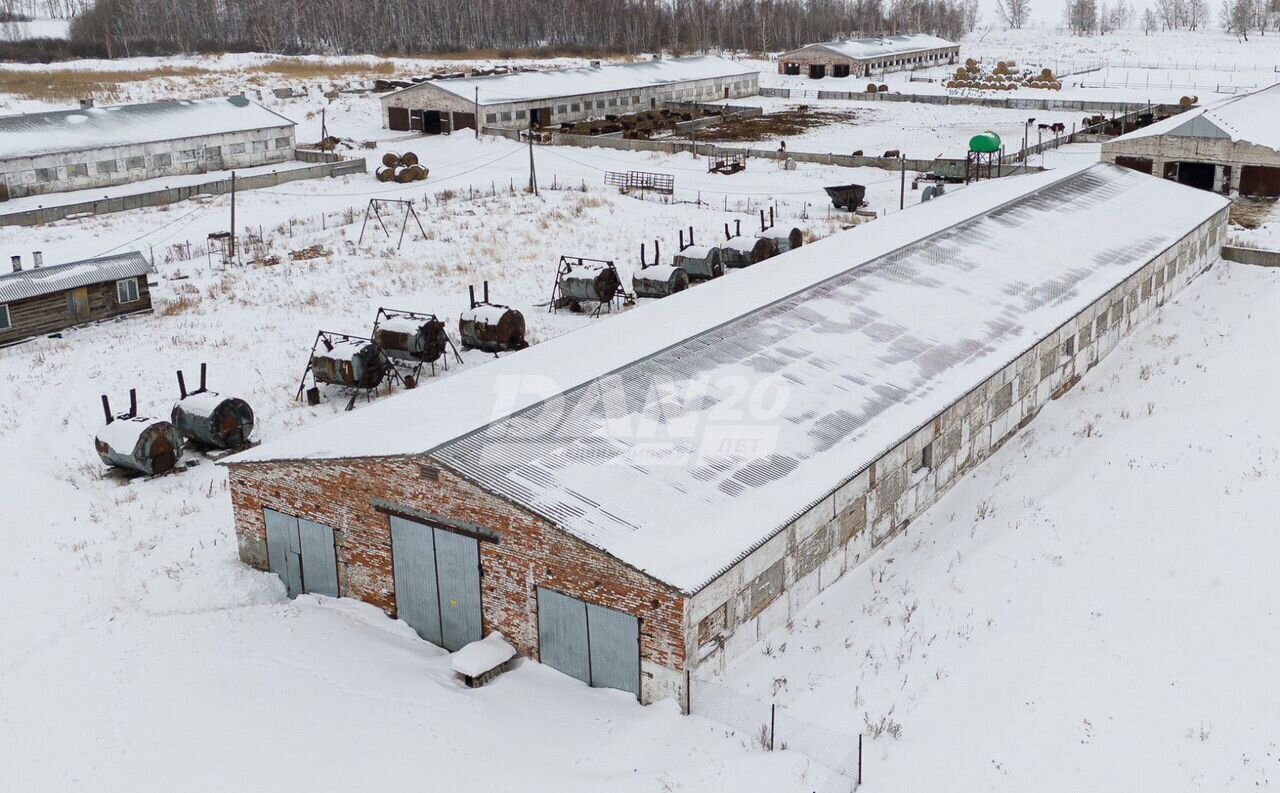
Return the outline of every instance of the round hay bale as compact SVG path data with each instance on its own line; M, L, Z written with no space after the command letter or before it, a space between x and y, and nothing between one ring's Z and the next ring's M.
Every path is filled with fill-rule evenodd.
M422 181L427 179L429 171L426 167L416 163L408 167L412 177L412 181Z
M394 168L401 164L401 159L399 154L394 152L386 152L382 157L381 161L383 165L388 168Z
M954 74L954 79L958 79L957 80L966 78L968 74L967 70L962 67L961 68L957 68Z
M960 87L957 81L953 79L945 83L945 87L949 89L954 89Z
M1040 75L1041 79L1046 81L1050 81L1054 79L1054 76L1052 70L1048 68L1041 69Z
M877 93L877 86L873 83L869 83L866 88L866 93Z
M403 166L395 168L395 173L394 180L398 183L408 183L414 180L413 179L411 169Z
M400 164L407 167L417 165L419 161L418 156L413 152L407 152L400 156Z
M978 65L978 61L973 58L968 58L965 62L965 66L971 71L976 70Z
M878 86L878 91L882 93L884 92L888 92L889 90L888 86L886 84L882 84Z
M394 181L395 175L393 168L380 167L375 170L375 177L380 182L390 182Z

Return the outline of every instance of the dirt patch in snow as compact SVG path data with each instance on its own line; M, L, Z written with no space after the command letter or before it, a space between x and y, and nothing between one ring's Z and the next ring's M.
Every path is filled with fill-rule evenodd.
M737 142L754 142L797 135L809 130L835 124L855 123L859 114L855 111L819 109L800 106L796 108L754 117L738 117L727 119L723 122L703 129L698 134L700 138Z
M1240 197L1232 205L1230 211L1230 224L1246 229L1257 229L1271 218L1277 206L1277 201L1273 199L1252 198Z

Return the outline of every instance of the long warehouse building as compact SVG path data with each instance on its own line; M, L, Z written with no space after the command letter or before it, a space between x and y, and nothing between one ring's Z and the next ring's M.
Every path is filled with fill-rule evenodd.
M508 128L539 127L614 114L624 114L663 107L666 102L700 102L737 98L758 94L759 72L755 69L714 55L688 58L593 66L462 79L446 79L420 83L382 96L384 127L393 130L441 134L464 128L475 129L477 115L483 125Z
M959 44L926 34L905 34L896 36L841 40L810 44L778 56L778 73L797 77L803 75L813 79L855 77L869 77L873 75L956 63L959 56Z
M1216 261L1227 219L1227 200L1105 163L1081 169L1007 178L967 188L962 198L935 201L796 250L711 284L687 291L230 457L231 494L241 559L283 577L288 591L358 598L404 620L429 641L452 650L499 630L523 653L592 685L628 690L645 702L685 695L686 670L716 668L750 649L846 572L857 567L1093 366L1182 287Z
M86 100L79 109L0 116L0 200L53 192L105 187L156 178L286 162L294 158L295 122L241 96L97 107Z

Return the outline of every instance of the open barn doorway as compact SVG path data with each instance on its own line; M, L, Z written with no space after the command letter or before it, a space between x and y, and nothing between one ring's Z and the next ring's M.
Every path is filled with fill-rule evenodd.
M1177 162L1176 179L1179 183L1200 189L1212 191L1215 185L1215 165L1211 163L1191 162Z

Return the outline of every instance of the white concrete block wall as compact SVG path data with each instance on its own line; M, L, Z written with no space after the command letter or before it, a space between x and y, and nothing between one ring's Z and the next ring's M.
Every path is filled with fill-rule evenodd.
M207 135L130 145L49 154L0 162L0 171L13 197L104 187L170 176L272 164L292 160L296 143L292 124L241 132ZM114 171L102 171L99 163L113 163ZM130 167L131 162L141 159L141 167Z
M719 578L690 598L686 605L687 656L691 667L715 674L770 632L787 624L797 612L840 577L863 563L879 544L893 536L932 505L963 474L977 465L1037 414L1043 406L1063 393L1169 298L1217 259L1217 251L1225 237L1225 209L1067 322L894 447ZM769 604L752 603L751 592L761 576L775 575L779 560L786 566L783 588ZM721 607L728 611L724 628L713 637L699 636L701 622ZM831 546L821 561L812 561L813 543L826 537ZM930 447L932 466L920 470L921 454ZM1166 279L1170 264L1175 264L1176 274ZM1150 292L1143 298L1143 284L1150 284Z

